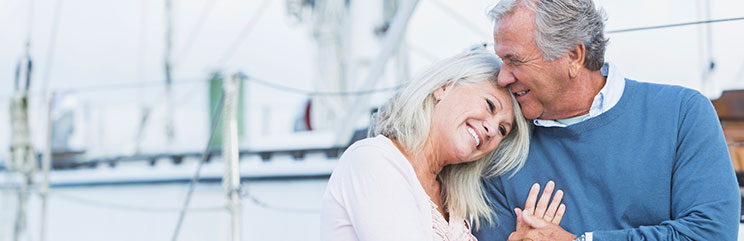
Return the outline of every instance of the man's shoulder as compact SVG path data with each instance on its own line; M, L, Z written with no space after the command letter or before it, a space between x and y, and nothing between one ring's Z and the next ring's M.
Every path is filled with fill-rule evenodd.
M627 84L625 85L633 86L633 91L640 94L645 97L646 100L659 101L668 103L671 102L686 102L692 99L699 100L708 99L698 91L684 86L660 83L645 82L628 79L626 79Z

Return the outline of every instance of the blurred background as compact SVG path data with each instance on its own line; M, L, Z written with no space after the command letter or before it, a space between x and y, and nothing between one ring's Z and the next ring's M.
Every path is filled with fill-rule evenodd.
M491 44L492 25L485 12L498 0L388 0L366 1L342 0L141 0L119 1L81 0L0 0L0 113L0 240L319 240L319 218L322 193L339 156L352 141L365 137L370 114L407 80L433 62L462 51ZM606 29L610 42L605 59L614 63L629 79L678 85L698 90L710 98L718 110L737 171L744 167L744 4L737 0L634 0L620 1L596 0L608 15Z

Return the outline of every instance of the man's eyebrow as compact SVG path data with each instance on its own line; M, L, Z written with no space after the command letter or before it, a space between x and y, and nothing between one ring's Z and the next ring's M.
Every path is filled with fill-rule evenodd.
M518 56L514 54L509 53L511 54L506 54L504 57L504 59L507 59L511 61L521 61L521 58Z

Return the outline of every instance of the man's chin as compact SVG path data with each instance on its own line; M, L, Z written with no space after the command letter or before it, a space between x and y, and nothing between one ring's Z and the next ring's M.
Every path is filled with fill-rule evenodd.
M522 113L525 118L530 120L539 119L542 114L542 112L530 110L524 111L526 110L522 109Z

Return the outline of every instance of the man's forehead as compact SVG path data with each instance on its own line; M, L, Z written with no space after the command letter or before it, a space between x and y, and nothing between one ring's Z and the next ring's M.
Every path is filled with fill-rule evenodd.
M497 54L504 58L507 55L516 55L522 48L527 47L530 43L534 42L534 19L532 16L531 11L517 7L511 12L500 19L494 26L494 48Z
M496 21L496 23L494 26L494 34L501 33L514 34L515 32L530 31L534 29L534 12L522 6L516 6L514 9Z

